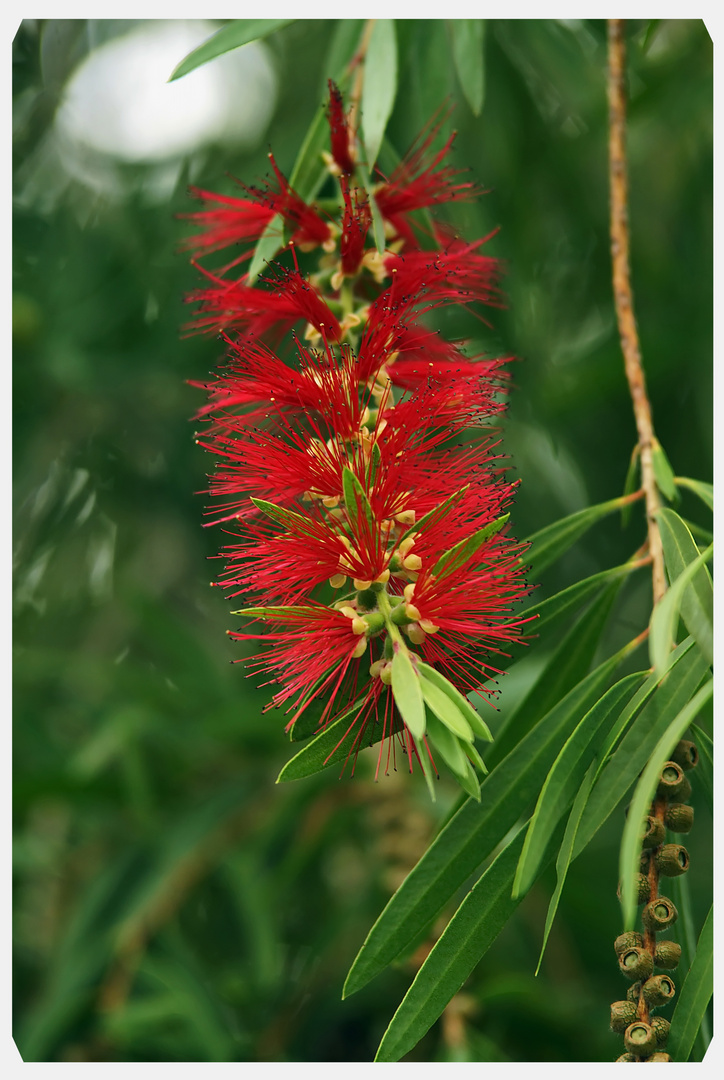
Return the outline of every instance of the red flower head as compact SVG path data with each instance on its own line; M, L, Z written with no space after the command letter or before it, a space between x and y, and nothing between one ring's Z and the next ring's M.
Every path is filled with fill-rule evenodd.
M490 733L466 697L499 673L500 657L522 634L514 606L526 593L521 547L508 535L508 510L513 494L492 424L504 408L507 379L503 360L471 355L464 342L447 341L428 324L434 310L451 304L501 306L499 263L480 250L489 238L469 243L435 222L423 248L410 214L446 201L478 197L479 189L446 162L453 138L435 153L432 148L439 125L431 129L391 175L372 188L357 163L361 156L338 89L330 82L328 168L339 190L337 219L296 194L270 155L275 180L237 200L196 191L210 208L190 217L206 229L186 243L200 253L258 237L277 213L293 236L288 246L292 265L277 262L256 281L230 274L239 259L217 274L201 268L208 283L189 298L199 306L191 328L224 331L228 358L207 388L210 401L199 411L197 440L218 462L210 480L210 523L224 522L229 537L218 582L230 598L244 598L239 614L254 621L230 636L260 648L246 665L277 687L270 705L285 709L288 729L310 721L331 745L354 757L366 742L382 739L376 768L386 767L396 746L420 766L430 782L437 759L445 761L467 792L479 796L474 767L483 767L473 741ZM301 269L295 251L321 248L312 267ZM381 221L389 247L378 251L381 234Z

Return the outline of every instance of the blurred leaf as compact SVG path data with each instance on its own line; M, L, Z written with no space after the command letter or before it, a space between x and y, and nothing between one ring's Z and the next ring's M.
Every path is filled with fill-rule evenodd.
M526 810L539 791L543 776L555 759L561 744L600 695L620 659L618 655L606 661L565 696L481 783L481 804L468 800L444 827L390 900L370 931L348 974L342 995L347 997L366 984L398 956L434 918L465 881L494 850Z
M393 646L394 650L391 671L391 683L395 704L408 728L415 739L422 739L425 733L426 715L420 678L413 666L409 653L405 645L396 641Z
M701 481L683 477L675 477L675 483L679 486L687 488L693 492L707 505L709 509L713 510L713 487L711 484Z
M652 461L655 480L658 488L669 501L678 503L681 499L676 487L674 473L663 448L658 440L654 437L652 444Z
M386 245L384 221L377 202L374 191L374 185L371 179L369 170L363 162L358 162L357 169L366 192L372 217L374 239L377 252L383 255Z
M530 547L523 560L531 566L531 576L537 577L563 554L597 522L609 514L628 505L632 500L631 496L622 496L603 503L581 510L538 531L529 538Z
M652 613L649 629L649 653L652 665L655 671L662 673L668 665L675 633L685 593L697 571L711 559L713 552L713 545L692 561L674 580ZM695 639L705 655L711 659L713 647L713 625L702 618L698 628L705 635L703 640Z
M672 899L680 916L677 922L677 935L682 947L681 959L678 970L681 975L690 970L696 953L697 937L695 929L691 891L691 884L688 873L671 879L669 887L672 894ZM711 1040L711 1034L708 1015L704 1014L695 1043L702 1051L697 1060L701 1060Z
M695 958L683 984L672 1018L667 1047L673 1061L686 1062L689 1057L713 991L713 908L710 909L698 940Z
M397 90L397 49L394 19L376 19L371 34L364 63L364 77L361 100L362 126L368 168L371 172L375 164L389 118L392 112Z
M482 110L484 95L484 45L485 19L450 19L449 23L452 37L452 48L456 71L465 96L474 115L479 116Z
M529 625L528 633L538 633L543 628L555 623L565 614L575 611L598 590L600 586L614 579L631 573L642 566L641 562L629 562L600 572L577 582L537 605L534 604L520 612L518 617L522 619L537 613L539 617Z
M670 754L706 702L712 697L713 685L711 679L676 716L659 740L650 755L645 768L637 784L629 807L622 838L619 862L619 876L621 884L621 901L624 931L633 929L637 907L637 899L635 891L635 877L638 871L644 820L649 811L662 768L669 759Z
M707 794L710 808L713 808L713 743L708 734L696 724L692 724L692 731L693 737L697 744L700 754L700 760L697 775Z
M341 18L336 21L336 26L331 39L323 67L320 93L325 96L328 92L328 77L337 83L344 74L349 74L346 70L351 60L359 48L366 20Z
M711 578L704 565L696 573L692 582L685 590L681 603L681 616L689 632L695 639L711 664L713 660L712 646L713 590ZM678 577L688 565L699 557L699 551L688 529L679 516L670 507L658 510L655 515L660 527L667 573L670 581Z
M248 283L251 285L255 283L260 274L271 261L280 249L285 246L284 231L284 217L278 212L270 219L257 243L248 271Z
M623 494L625 496L632 494L637 488L639 481L639 468L640 452L639 445L636 444L632 452L625 480ZM621 520L622 528L626 527L630 519L631 509L631 504L627 504L621 511Z
M247 19L242 20L234 20L216 32L212 37L190 53L176 67L170 77L169 82L180 78L196 68L223 54L256 40L261 40L276 30L291 23L293 19Z
M551 834L573 799L600 745L602 730L633 690L645 677L645 672L638 672L625 677L608 690L603 696L585 715L563 745L544 782L526 836L513 887L515 897L524 897L538 874L542 854Z
M519 903L511 899L510 886L523 841L520 828L468 894L428 956L386 1030L374 1061L398 1061L415 1046L439 1016L492 943Z
M651 747L663 734L682 708L689 702L709 668L697 650L689 648L667 673L662 684L636 718L614 752L600 772L580 824L574 852L574 858L586 847L601 826L623 798L648 759Z

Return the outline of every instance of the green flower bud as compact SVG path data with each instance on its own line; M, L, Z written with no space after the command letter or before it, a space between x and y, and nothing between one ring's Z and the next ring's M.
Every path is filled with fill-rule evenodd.
M675 833L688 833L692 827L694 818L694 808L688 805L681 803L669 803L666 808L664 818L664 823L669 830Z
M687 872L689 868L689 858L688 851L683 846L674 844L665 844L655 853L655 863L660 873L669 877L675 877Z
M686 770L694 768L698 764L699 756L697 748L693 742L686 740L681 740L677 745L670 758Z
M653 959L649 951L638 946L625 950L619 957L619 966L623 975L630 980L638 980L647 979L653 972Z
M649 816L645 819L644 826L644 830L642 838L642 844L644 848L651 848L659 846L665 840L665 826L663 821L657 817Z
M655 1032L657 1040L657 1046L662 1047L666 1045L670 1028L670 1022L663 1017L659 1016L654 1016L650 1021L651 1025Z
M677 909L671 900L660 895L656 900L652 901L645 906L642 912L642 919L645 926L650 930L657 932L663 931L672 925L678 917Z
M611 1004L611 1011L610 1026L612 1031L622 1033L637 1019L637 1007L635 1003L628 1001L616 1001Z
M686 802L691 793L691 786L685 775L682 767L674 761L668 761L664 766L658 784L657 792L659 796L675 801Z
M643 946L643 936L638 932L634 931L630 931L622 934L617 937L614 942L614 949L617 957L624 951L630 948Z
M673 969L677 967L681 957L681 945L673 941L663 940L656 945L654 961L656 967L668 969Z
M643 996L650 1007L654 1007L666 1004L674 998L676 989L672 979L667 975L654 975L645 981L642 988Z
M628 1027L624 1036L624 1041L627 1051L641 1057L646 1057L656 1049L656 1035L652 1027L643 1021L637 1020Z

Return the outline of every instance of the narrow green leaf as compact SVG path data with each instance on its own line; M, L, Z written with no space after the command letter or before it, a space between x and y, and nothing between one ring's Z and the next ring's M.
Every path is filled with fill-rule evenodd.
M450 697L440 688L420 673L419 681L424 700L443 725L458 737L468 742L474 742L473 731L461 711Z
M674 473L666 454L658 439L654 437L652 445L652 461L656 485L666 498L672 502L680 502L680 497L676 487Z
M369 171L364 163L359 161L357 169L367 196L372 217L373 233L376 249L379 254L384 254L386 243L384 221L375 196L373 183Z
M477 868L489 857L537 796L543 778L559 751L561 744L600 695L621 658L617 656L607 660L565 696L482 782L480 805L468 799L447 823L389 902L371 929L347 977L342 996L348 996L369 982L412 943Z
M424 701L419 677L413 666L409 653L404 643L394 642L394 653L392 663L392 689L395 703L407 727L415 739L422 739L426 729L426 718Z
M372 30L365 59L364 76L361 102L362 124L368 169L373 170L389 118L392 112L397 89L397 46L394 19L377 19Z
M511 898L511 883L522 845L522 831L520 828L483 874L464 900L429 954L387 1028L374 1061L398 1061L416 1045L442 1013L453 996L457 993L515 911L520 901ZM560 830L548 847L542 861L545 866L552 860L556 843L560 841Z
M706 482L684 477L675 477L674 482L679 486L689 489L695 494L707 505L710 510L713 510L713 486Z
M423 773L431 800L434 804L436 801L436 794L433 773L433 768L423 739L414 739L415 746L417 750L420 766Z
M435 524L439 524L452 510L469 489L469 485L465 485L464 487L455 492L442 503L432 509L425 514L414 524L408 528L400 538L400 542L412 535L424 531L425 527L433 520ZM378 445L375 441L373 448Z
M480 548L485 542L500 531L510 518L509 513L503 515L469 537L462 540L442 554L433 568L432 573L439 579L447 576L464 565Z
M691 583L686 589L681 602L681 616L689 632L694 638L708 660L712 663L713 586L708 570L703 565L695 575ZM656 512L656 519L660 527L667 573L670 581L678 577L687 565L699 557L699 550L686 526L679 516L668 507Z
M689 876L684 874L670 880L671 897L679 914L677 925L677 935L682 947L682 953L678 971L683 978L690 969L696 953L697 939L695 928ZM700 1052L697 1060L702 1060L711 1040L711 1033L708 1014L704 1014L695 1043ZM692 724L692 730L697 726Z
M331 77L338 84L341 76L345 74L351 59L358 52L366 20L341 18L336 21L336 26L331 38L327 53L321 73L320 94L325 97L328 93L327 79Z
M667 1050L674 1062L686 1062L689 1056L713 992L713 908L710 909L698 940L695 958L683 984L672 1018L667 1046Z
M481 19L450 19L449 23L452 35L452 47L455 66L461 87L474 115L479 116L482 110L484 95L484 41L485 21Z
M622 496L577 512L542 529L529 538L530 547L524 557L524 561L529 564L534 575L538 576L554 562L580 538L595 523L614 511L622 508L632 501L630 496Z
M632 452L625 480L623 494L625 496L632 494L637 488L639 473L640 450L637 443ZM631 511L631 505L630 503L622 508L621 515L621 521L622 529L626 527L630 519Z
M318 613L319 609L309 605L290 606L284 606L252 607L231 611L230 614L249 617L278 620L301 619L307 619L314 618Z
M592 664L601 635L620 585L614 581L573 625L548 661L542 673L524 699L505 719L490 754L490 763L495 763L503 758L517 741L530 730L543 714L551 708L574 686L582 679Z
M661 673L667 668L671 653L671 649L684 595L699 568L711 559L713 552L713 544L707 550L692 561L675 579L652 613L650 622L649 645L649 653L653 669ZM700 627L705 629L705 641L697 642L706 656L711 658L713 647L713 626L703 620Z
M351 755L355 755L356 750L372 745L391 734L389 730L383 732L383 723L368 720L363 737L360 739L360 727L354 721L355 714L360 712L364 705L365 698L361 697L337 719L312 739L292 758L283 767L276 782L281 783L306 778ZM401 724L397 723L393 730L400 730Z
M374 530L376 526L375 518L366 493L359 480L352 470L345 466L342 475L345 509L356 534L359 535L361 530L360 515L364 517L370 530Z
M616 567L597 573L570 586L544 601L530 606L520 613L519 618L525 618L537 614L538 617L534 623L530 623L528 629L530 633L539 633L543 628L555 623L565 615L573 612L587 600L603 585L619 577L625 576L640 568L642 564L638 562L627 562Z
M440 671L418 659L418 672L428 681L444 692L458 708L472 729L475 735L488 741L493 741L493 737L487 725L482 719L470 702Z
M277 213L269 221L257 243L250 265L248 273L248 284L254 284L263 270L285 244L284 233L284 220L281 214Z
M602 731L621 707L623 701L630 697L635 686L644 680L646 672L637 672L626 677L611 687L585 715L563 745L544 782L526 836L513 887L515 897L525 895L536 878L545 844L577 792L600 744Z
M317 536L310 520L292 510L278 506L265 500L252 497L251 500L256 508L289 531L297 532L310 537Z
M704 705L712 696L713 684L710 679L675 717L657 742L635 789L624 827L620 851L619 876L621 883L621 901L624 930L633 929L637 907L637 898L635 894L635 878L638 868L641 849L641 839L644 819L648 813L663 766L668 761L671 752Z
M700 753L700 761L697 776L708 797L709 806L713 809L713 744L709 735L697 725L692 724L692 734Z
M456 776L462 776L466 771L467 757L459 740L453 732L438 719L436 715L427 715L427 738L440 753L443 759Z
M245 19L232 21L220 29L208 40L196 48L179 63L170 76L169 82L182 77L198 67L217 57L251 42L263 39L273 32L291 23L295 19Z
M596 760L593 761L585 775L576 797L567 822L565 831L556 861L556 886L548 907L545 924L541 949L535 974L538 975L544 955L551 929L561 898L571 860L578 827L596 776Z
M663 734L682 708L689 702L708 670L708 666L698 650L688 647L676 664L667 672L662 683L636 718L614 752L600 771L579 828L574 853L574 858L583 850L625 795L648 759L651 747Z

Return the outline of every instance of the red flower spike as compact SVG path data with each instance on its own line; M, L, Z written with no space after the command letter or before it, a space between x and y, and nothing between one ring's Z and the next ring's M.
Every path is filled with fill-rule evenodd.
M367 198L355 177L350 130L338 89L330 82L330 171L339 177L341 204L333 222L297 196L270 155L275 180L237 200L198 191L209 208L191 217L205 229L185 244L201 254L256 237L276 213L295 231L284 257L294 265L275 263L254 285L230 275L233 263L215 274L196 264L207 281L190 299L199 305L191 329L225 331L226 361L207 387L208 403L199 410L197 440L217 461L209 482L208 524L222 523L227 537L217 582L254 622L230 635L234 641L257 644L261 650L245 662L250 672L276 687L269 707L283 708L288 729L313 708L319 731L343 717L330 757L342 748L352 772L360 748L381 737L376 772L394 765L398 751L430 778L440 755L420 695L398 694L403 683L435 677L438 691L448 696L475 691L486 696L511 646L522 639L526 621L515 614L526 592L523 548L508 534L507 518L517 484L509 480L494 426L503 410L509 381L503 359L468 354L464 343L447 340L431 325L436 308L463 304L479 318L478 306L501 307L500 263L480 250L490 237L468 243L443 223L432 221L427 234L433 250L420 250L410 213L452 200L476 198L481 190L445 162L453 137L436 153L431 148L440 124L431 127L397 169L377 189L376 199L388 224L389 249L381 256L369 236L371 216ZM300 269L295 250L321 247L310 275ZM449 726L448 735L459 742L458 771L471 747ZM454 773L468 792L475 793L470 771ZM308 344L297 339L293 327L302 324Z

